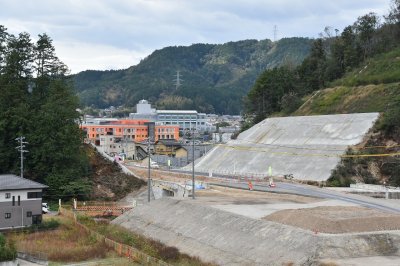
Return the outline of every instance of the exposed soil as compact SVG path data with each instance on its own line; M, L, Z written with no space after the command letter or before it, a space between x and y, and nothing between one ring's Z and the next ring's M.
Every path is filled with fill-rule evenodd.
M201 201L210 201L214 200L220 204L227 204L227 202L237 205L247 205L252 204L271 203L283 202L304 203L309 203L318 201L322 200L314 198L303 196L289 194L273 193L243 190L239 189L219 187L217 186L212 186L210 190L201 190L197 191L197 195Z
M263 218L267 220L285 224L298 227L316 232L336 234L341 233L366 232L372 231L395 230L400 230L400 215L392 214L387 213L362 207L351 207L335 206L327 207L320 207L304 209L286 210L278 211Z
M145 185L144 181L134 176L130 175L124 174L116 163L112 163L101 156L93 147L87 146L87 153L89 158L91 169L91 174L90 179L93 183L92 195L90 195L91 199L96 200L110 200L114 201L125 197L128 193L139 190L141 187Z

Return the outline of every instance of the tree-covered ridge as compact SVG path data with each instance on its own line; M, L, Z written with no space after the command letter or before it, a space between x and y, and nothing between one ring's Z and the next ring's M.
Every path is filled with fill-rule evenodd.
M313 42L309 56L297 67L289 67L285 66L266 70L258 78L246 98L245 112L248 119L247 127L262 120L274 113L281 112L290 114L300 106L304 96L313 94L314 92L332 85L351 85L387 83L400 81L399 71L398 54L400 39L400 0L393 0L390 12L383 20L374 13L369 13L358 18L353 25L347 26L341 33L337 30L333 31L330 27L326 27L320 38Z
M349 148L348 154L355 157L343 158L331 175L328 181L328 185L335 186L346 186L354 182L376 183L396 186L400 186L400 170L399 157L394 155L400 151L400 5L400 0L393 0L390 12L383 20L372 13L359 17L355 23L345 28L341 34L336 30L334 34L329 27L325 28L324 34L313 43L310 54L299 67L281 67L267 70L260 75L246 98L246 123L243 130L271 115L312 115L365 112L380 112L381 115L368 137L362 145L369 148L353 150ZM392 156L375 156L380 154L388 154ZM364 155L375 155L369 158Z
M50 196L57 198L86 193L88 186L84 178L88 171L86 156L82 148L82 135L77 123L81 115L76 111L79 103L72 86L66 77L67 67L57 58L51 38L45 34L39 35L37 43L33 43L28 33L21 33L17 36L8 33L4 26L0 26L0 174L12 173L19 174L19 154L15 147L18 145L16 137L24 136L27 143L25 149L30 152L24 154L24 177L49 185L47 192Z
M170 108L172 102L175 109L194 108L202 112L209 112L237 114L242 110L242 99L251 87L259 74L266 69L283 65L294 66L299 65L309 52L311 40L306 38L286 38L274 43L269 40L247 40L216 45L212 44L196 44L189 46L168 47L154 52L137 65L124 70L110 71L85 71L73 76L75 85L82 104L86 106L107 107L111 105L117 105L133 106L142 98L148 99L160 109ZM173 81L178 70L182 76L183 81L181 86L176 90Z

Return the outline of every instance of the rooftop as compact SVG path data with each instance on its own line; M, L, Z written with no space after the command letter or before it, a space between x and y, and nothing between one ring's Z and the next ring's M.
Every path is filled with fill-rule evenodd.
M11 174L7 174L5 175L0 175L0 191L3 190L7 190L26 189L42 189L47 188L47 186L18 176Z
M157 113L160 114L197 114L197 111L195 110L157 110Z

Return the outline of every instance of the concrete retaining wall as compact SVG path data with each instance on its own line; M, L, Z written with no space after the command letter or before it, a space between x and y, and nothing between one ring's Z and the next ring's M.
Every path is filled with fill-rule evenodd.
M399 232L389 233L385 232L373 234L353 234L337 235L319 234L282 224L250 218L195 203L189 199L185 200L163 199L140 206L115 219L112 223L117 224L169 245L177 247L183 252L199 257L204 260L222 265L280 265L291 262L295 265L311 265L320 259L387 255L394 256L399 256L400 238Z
M210 207L201 206L188 200L163 199L140 206L114 220L113 223L121 225L144 235L161 241L168 245L175 246L183 252L200 257L205 260L224 265L265 265L267 261L269 265L280 265L286 262L304 263L316 252L318 237L307 231L266 221L252 219Z
M361 142L378 117L379 113L363 113L361 114L350 114L270 118L265 120L240 134L237 140L233 140L212 150L196 163L196 171L205 172L234 172L239 175L258 174L268 175L268 167L272 166L272 175L281 176L292 173L295 179L322 181L326 181L340 160L340 155L344 154L348 147Z

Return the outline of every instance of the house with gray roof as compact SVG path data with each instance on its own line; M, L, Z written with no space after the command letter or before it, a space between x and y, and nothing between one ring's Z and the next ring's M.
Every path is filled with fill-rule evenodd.
M41 223L42 219L42 190L48 187L44 185L12 174L8 174L4 175L0 175L0 230L25 227Z

